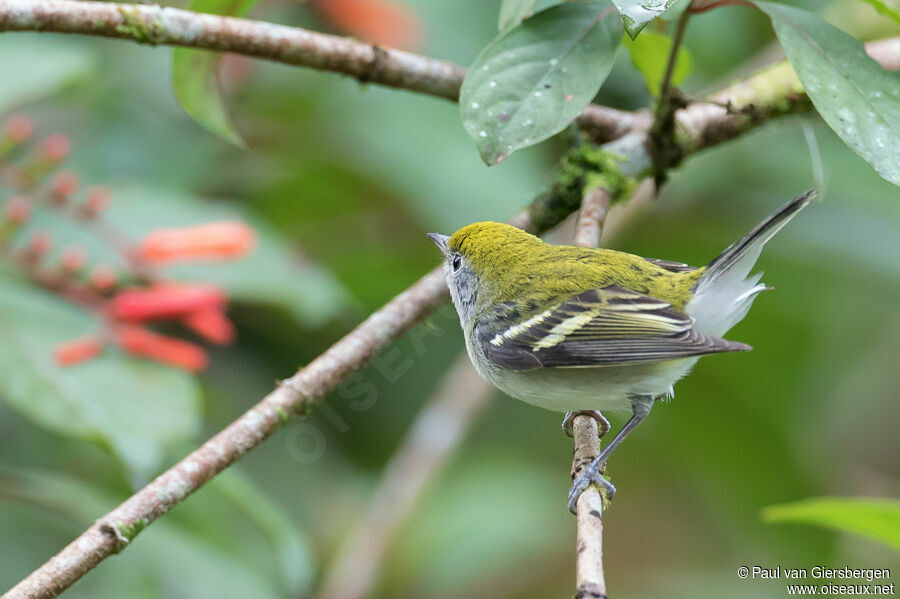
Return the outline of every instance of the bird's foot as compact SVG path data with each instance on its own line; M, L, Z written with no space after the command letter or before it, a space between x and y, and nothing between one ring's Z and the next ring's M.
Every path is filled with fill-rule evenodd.
M615 486L601 474L600 470L602 465L597 459L590 463L574 481L568 495L568 507L571 513L576 514L576 507L577 501L581 494L592 484L596 484L605 490L606 499L611 500L614 496L616 492Z
M598 423L599 437L601 438L610 430L610 425L608 421L599 410L584 410L574 412L570 411L566 412L562 424L562 431L569 437L573 437L573 426L575 417L581 415L588 416L595 419Z

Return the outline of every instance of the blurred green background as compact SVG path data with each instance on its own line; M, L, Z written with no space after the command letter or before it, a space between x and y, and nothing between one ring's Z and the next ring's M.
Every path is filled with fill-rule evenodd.
M176 104L171 87L171 49L48 34L0 34L0 112L29 112L41 134L64 131L74 142L70 164L86 182L111 186L125 222L156 210L159 221L179 224L226 210L242 214L277 240L280 257L256 263L243 277L268 281L268 294L234 293L239 343L213 353L212 366L199 379L198 400L186 408L195 426L142 470L127 467L105 446L52 433L1 401L0 409L0 588L14 584L152 476L238 416L286 377L439 261L424 232L453 230L475 220L508 218L548 184L564 143L552 140L488 170L462 128L455 104L415 94L369 86L329 74L257 61L227 60L223 75L230 111L250 149L236 149L198 127ZM755 352L706 358L616 455L609 469L620 491L604 520L607 581L613 597L783 597L784 583L739 580L739 565L897 567L897 553L868 541L810 528L762 523L764 506L822 495L897 497L900 492L900 452L897 353L900 346L900 191L880 178L813 115L775 121L735 141L693 157L673 174L658 198L617 240L617 249L696 264L705 263L783 202L815 184L804 126L813 130L824 164L825 201L809 208L769 245L758 266L777 290L763 295L729 338L753 344ZM309 416L293 423L142 534L132 548L97 568L67 592L70 597L309 597L337 546L367 505L385 463L463 345L454 314L444 310L401 340ZM559 432L560 415L496 396L447 468L431 486L391 552L376 597L547 597L571 596L574 573L574 521L565 510L572 442ZM695 66L683 88L697 94L726 82L751 57L773 51L771 27L761 13L730 6L692 19L686 42ZM498 2L409 0L406 4L424 28L418 52L467 65L494 35ZM859 2L845 1L824 8L830 21L864 40L898 34L900 28ZM646 107L650 98L624 51L597 101L622 108ZM334 29L301 2L260 3L253 17L326 31ZM112 398L137 419L154 411L153 401L135 395ZM183 200L196 212L188 215L173 207ZM283 259L295 264L286 283Z

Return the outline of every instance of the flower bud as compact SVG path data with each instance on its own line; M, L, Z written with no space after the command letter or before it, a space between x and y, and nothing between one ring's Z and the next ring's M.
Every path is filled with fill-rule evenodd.
M184 317L182 321L186 326L198 335L215 344L223 345L231 343L236 338L236 331L234 325L226 316L220 308L209 308L194 312Z
M138 250L141 257L149 262L163 262L181 260L226 259L238 258L250 252L255 243L255 234L252 228L244 223L236 221L220 221L193 226L177 228L159 229L148 233L139 244Z
M29 201L25 198L21 196L13 196L5 203L3 210L7 222L16 225L21 225L29 218L31 209Z
M98 186L89 188L84 202L81 207L81 212L84 217L91 218L95 216L107 208L110 203L111 194L107 188Z
M179 339L159 334L139 326L125 325L117 328L114 334L114 341L125 351L133 355L146 357L159 362L196 372L205 369L208 363L208 355L202 348L192 343Z
M41 145L39 157L43 160L53 163L59 163L67 157L71 149L71 144L69 139L66 135L57 133L52 135L45 139Z
M50 195L50 199L54 204L61 205L67 202L70 197L78 191L79 181L77 174L73 171L66 171L62 171L56 174L53 179Z
M59 366L66 366L73 365L97 356L103 351L103 343L96 337L91 335L82 337L66 343L59 344L54 348L53 353L54 359Z
M63 271L67 273L76 273L83 269L87 260L87 255L84 249L79 246L68 246L63 251L61 256L60 265Z
M222 309L226 302L226 294L215 285L201 284L157 284L149 287L121 291L112 298L109 308L110 316L118 320L141 321L171 318L180 318L195 312L210 309Z
M49 252L52 247L52 239L49 233L45 231L37 231L31 236L26 249L26 254L31 258L38 258L43 256Z
M117 283L117 277L116 273L111 267L104 265L100 265L93 269L89 276L89 284L97 291L103 293L113 289Z
M30 138L33 132L33 121L28 115L22 114L17 114L10 117L5 124L4 131L5 136L12 142L16 144L26 141Z

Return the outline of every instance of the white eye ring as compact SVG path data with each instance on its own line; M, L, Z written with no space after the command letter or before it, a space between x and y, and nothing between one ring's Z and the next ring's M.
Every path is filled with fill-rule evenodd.
M461 256L458 254L454 254L452 258L452 262L451 264L453 272L457 272L460 269L462 262Z

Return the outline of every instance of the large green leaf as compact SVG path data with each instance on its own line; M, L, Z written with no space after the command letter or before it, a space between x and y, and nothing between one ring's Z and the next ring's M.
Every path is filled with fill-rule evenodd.
M37 37L18 34L0 35L0 109L0 113L18 104L30 101L57 90L87 74L95 68L97 62L95 54L86 46L44 36Z
M159 465L166 451L176 443L192 437L199 428L199 390L194 378L186 372L145 360L128 357L111 348L101 356L76 366L59 367L51 354L56 344L98 331L100 324L90 313L54 295L4 275L0 280L0 336L4 347L0 354L0 396L33 421L52 430L79 438L96 439L108 444L130 469L136 480L146 479Z
M597 92L611 70L622 35L621 22L607 2L562 3L547 9L503 33L483 50L469 70L462 86L460 100L462 121L467 132L477 143L483 159L489 165L498 163L518 149L532 145L561 131L578 115Z
M763 517L767 522L812 524L838 530L851 532L875 539L900 551L900 501L887 499L851 498L815 498L794 503L772 506L764 510Z
M626 40L623 45L628 49L632 64L643 76L648 89L653 96L659 95L661 85L672 43L671 37L650 32L647 32L633 40ZM678 85L685 79L692 69L693 61L689 52L682 46L679 50L672 78L672 85Z
M222 55L214 52L185 48L175 48L173 56L173 85L176 98L186 112L202 126L231 143L243 147L244 142L230 120L219 85L217 74ZM258 0L194 0L188 9L195 12L232 16L244 16Z
M845 143L871 164L879 176L900 186L900 108L900 75L885 70L867 55L861 42L827 23L816 15L800 9L767 2L757 2L758 6L771 17L776 33L791 63L806 91L820 115Z
M625 29L631 38L636 38L643 28L652 20L662 15L667 11L680 4L680 0L612 0L621 15Z

